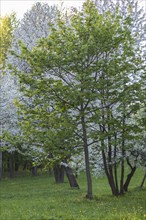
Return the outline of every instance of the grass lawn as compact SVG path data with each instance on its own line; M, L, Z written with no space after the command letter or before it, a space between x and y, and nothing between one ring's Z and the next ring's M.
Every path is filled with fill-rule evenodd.
M34 177L29 176L25 177L18 177L14 179L3 179L0 183L0 220L142 220L146 219L146 189L140 190L138 187L142 179L143 174L139 170L136 174L131 184L130 191L125 195L121 197L113 197L110 190L105 177L99 178L94 178L93 180L94 200L90 201L85 199L86 191L86 186L85 175L83 174L78 177L78 181L81 189L79 190L70 188L66 179L65 182L66 183L58 185L54 183L54 178L46 176L46 175Z

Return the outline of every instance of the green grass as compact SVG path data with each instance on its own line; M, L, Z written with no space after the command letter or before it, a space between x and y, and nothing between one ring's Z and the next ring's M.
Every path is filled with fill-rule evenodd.
M86 190L86 186L85 175L80 175L78 179L81 190L71 189L66 179L64 184L58 185L54 183L54 177L43 176L33 177L29 176L25 177L18 177L14 179L3 179L0 184L0 220L142 220L146 219L144 216L146 213L145 207L146 203L145 196L146 198L146 189L140 190L138 187L140 184L142 177L142 173L138 171L131 184L130 191L125 195L121 197L113 197L111 193L105 177L94 179L93 180L94 200L90 201L85 199Z

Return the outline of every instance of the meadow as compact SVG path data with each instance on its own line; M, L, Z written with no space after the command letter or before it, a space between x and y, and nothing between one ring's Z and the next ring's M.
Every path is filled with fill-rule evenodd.
M84 174L79 175L78 182L80 186L79 190L75 189L71 189L66 178L64 184L55 184L54 178L45 174L43 175L41 174L36 177L30 176L24 176L18 177L13 179L5 178L0 182L0 220L142 220L146 219L146 188L140 189L139 186L141 182L143 174L140 170L136 174L131 183L130 188L128 193L123 196L119 197L113 197L105 177L93 178L94 200L89 201L85 198L86 192L86 180Z

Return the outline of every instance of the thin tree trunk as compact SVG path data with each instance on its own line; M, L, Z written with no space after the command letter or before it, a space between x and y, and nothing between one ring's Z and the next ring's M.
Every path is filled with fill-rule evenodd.
M10 153L9 160L9 164L10 174L10 178L14 178L14 166L13 153Z
M18 172L19 166L19 156L18 152L15 152L15 156L14 154L15 158L15 163L14 161L15 165L15 172Z
M90 170L89 154L88 148L87 137L86 128L84 115L83 117L82 115L81 120L83 135L83 143L84 147L85 161L86 172L87 182L87 193L86 198L91 199L89 200L93 199L92 184L92 180Z
M143 186L146 178L146 174L145 174L142 180L140 187L141 189Z
M115 183L117 194L119 194L118 180L117 169L117 163L118 162L114 161L114 171ZM114 150L114 158L116 161L116 157L117 149L115 145Z
M104 150L102 150L102 155L104 166L105 171L108 181L109 184L113 195L117 196L118 194L115 187L114 183L113 178L110 173L108 169L106 158Z
M120 186L120 194L122 195L124 192L124 158L122 158L121 165L121 173Z
M131 170L131 171L127 176L127 178L123 187L125 192L127 192L128 191L128 187L133 176L136 170L136 166L132 167L132 165L131 165L129 160L127 157L127 163L129 166Z
M61 166L59 165L55 165L54 169L53 167L54 172L55 182L58 183L64 183L64 168L61 164Z
M125 192L129 191L128 190L128 187L133 176L136 170L136 166L132 168L131 171L127 176L127 178L123 187Z
M110 134L111 130L110 121L110 110L111 109L107 108L107 112L108 126L108 133L109 131L108 138L108 167L110 176L108 177L110 177L110 181L112 188L113 195L117 195L117 189L115 183L113 172L113 166L112 155L112 151L111 138Z
M113 163L112 158L113 160L112 156L113 152L112 152L111 135L111 128L110 121L112 116L111 113L110 107L107 107L105 111L103 108L102 113L102 117L104 125L106 121L107 126L107 130L108 134L107 138L108 142L108 154L106 159L105 154L104 152L104 160L106 161L106 165L108 172L105 173L108 173L108 181L110 185L112 192L112 194L116 196L118 194L117 190L119 189L116 188L115 181L113 171ZM109 90L108 85L107 83L105 91L104 89L103 92L104 97L103 95L104 98L105 94L108 98L109 94ZM102 105L103 106L105 106L107 104L104 99ZM102 132L105 132L105 128L104 126L104 131ZM105 117L106 115L106 119Z
M71 187L76 188L80 189L79 188L79 186L76 180L75 175L74 175L72 170L69 166L65 166L65 169L67 177L69 181Z
M123 105L123 109L122 112L123 110L122 121L122 138L121 143L122 141L121 152L122 150L121 154L122 152L121 168L121 172L120 185L120 193L121 195L124 194L124 182L125 166L125 132L126 134L125 130L125 126L126 122L125 124L126 117L125 112L126 106L124 101ZM125 85L126 83L124 78L124 83L123 81L124 85L123 83L124 90L125 92Z
M107 158L104 150L105 146L104 144L104 140L101 140L102 151L102 155L104 166L105 171L108 181L109 184L113 195L117 195L118 193L116 189L113 173L113 166L111 162L112 158L112 151L111 142L111 138L112 137L108 136L108 154ZM100 125L100 131L104 133L105 131L106 133L105 123L107 120L108 118L108 123L109 121L108 125L107 123L108 129L109 132L111 130L110 125L110 113L109 109L105 109L107 110L106 112L103 106L106 106L104 99L102 101L102 116L103 126ZM105 95L108 95L108 91L105 92L105 91L104 87L101 92L103 98ZM102 76L104 80L105 78L104 73ZM106 115L107 117L107 119L106 120L105 117Z
M117 193L118 196L119 193L119 187L118 182L117 167L117 163L116 159L117 155L117 135L115 126L113 124L112 129L113 131L114 129L114 175L115 185ZM112 112L111 115L112 119L114 119Z
M113 167L111 158L112 150L111 146L109 146L108 157L108 163L109 175L110 181L112 188L113 195L117 195L117 190L115 184L113 173Z
M37 176L37 166L32 166L32 174L33 176Z
M117 195L117 194L116 190L113 176L112 171L112 167L111 167L109 172L109 157L107 160L106 155L104 149L105 148L104 144L104 140L101 140L102 153L102 157L105 171L108 181L109 184L113 195ZM102 127L101 125L100 128L101 132L104 132L105 130L104 126ZM102 116L103 121L105 120L104 117L104 112ZM109 150L108 152L108 157L109 155ZM112 177L111 175L112 173Z

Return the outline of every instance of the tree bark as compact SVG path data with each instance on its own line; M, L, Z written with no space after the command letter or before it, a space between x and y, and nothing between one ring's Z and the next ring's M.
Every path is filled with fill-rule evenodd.
M79 186L77 182L74 174L73 173L72 169L68 166L66 166L65 169L67 177L69 181L71 187L76 188L78 188L79 190Z
M136 166L132 168L131 167L131 171L127 176L127 178L123 187L125 192L129 191L128 190L128 187L133 176L136 170Z
M106 147L107 149L108 147L108 151L107 156L104 149L105 149L105 147L104 140L101 140L102 151L102 155L105 172L113 195L115 196L119 195L117 180L116 171L117 173L117 168L115 164L113 166L113 160L112 156L113 152L111 141L111 137L110 133L113 128L111 128L110 121L112 116L109 107L107 107L106 110L103 108L102 109L102 116L103 126L100 125L100 131L103 133L107 130L109 133L107 137L108 143ZM103 97L106 95L108 96L108 90L106 92L103 87L102 93ZM106 105L106 103L103 99L102 103L102 107ZM107 128L105 128L105 121L107 124ZM114 156L116 156L115 152L114 151ZM103 74L103 78L104 80L104 76ZM114 171L113 173L113 169L114 167ZM113 149L116 150L116 148ZM107 87L108 88L108 84ZM114 175L115 173L115 177Z
M120 195L124 194L124 158L122 158L121 165L121 173L120 186Z
M110 184L112 188L112 191L113 195L117 195L117 190L115 184L115 182L113 172L113 166L112 162L113 164L112 157L112 152L111 139L112 138L108 137L108 163L109 177Z
M105 171L108 181L109 184L113 195L115 196L119 195L119 194L116 189L115 184L113 178L113 174L111 177L111 170L110 173L108 169L105 153L103 149L102 151L102 155L104 166Z
M120 193L121 195L124 194L124 179L125 165L124 160L125 160L124 156L125 158L125 152L124 147L125 149L125 143L124 136L125 132L124 128L125 122L125 117L124 115L123 123L123 127L122 142L122 154L121 167L121 171L120 186Z
M33 176L37 176L37 166L32 166L32 174Z
M114 133L114 138L115 142L114 147L114 171L115 185L117 193L118 195L119 193L118 178L117 171L117 163L116 159L117 155L117 135L115 131ZM114 126L113 129L115 130Z
M84 115L83 117L82 115L81 120L83 135L83 143L84 147L85 161L86 172L87 184L87 193L86 198L91 200L92 198L93 200L92 184L92 180L90 170L89 154L88 148L87 135L86 131L85 120Z
M10 174L10 178L14 178L14 166L13 153L10 153L9 158L9 164Z
M122 142L121 151L122 155L121 166L121 171L120 186L120 195L124 194L124 181L125 165L125 118L126 120L125 111L125 103L123 103L123 111L122 126ZM124 80L124 90L125 88L125 78Z
M114 171L115 185L117 193L118 195L119 193L118 181L117 168L117 164L118 163L114 162ZM115 158L116 158L116 157L115 156Z
M64 168L61 164L61 166L59 165L55 165L54 169L53 167L54 172L55 182L58 183L64 183Z
M20 156L17 151L16 153L15 151L15 172L18 172L19 166L19 156Z
M145 174L142 180L140 187L141 189L143 186L146 178L146 174Z

